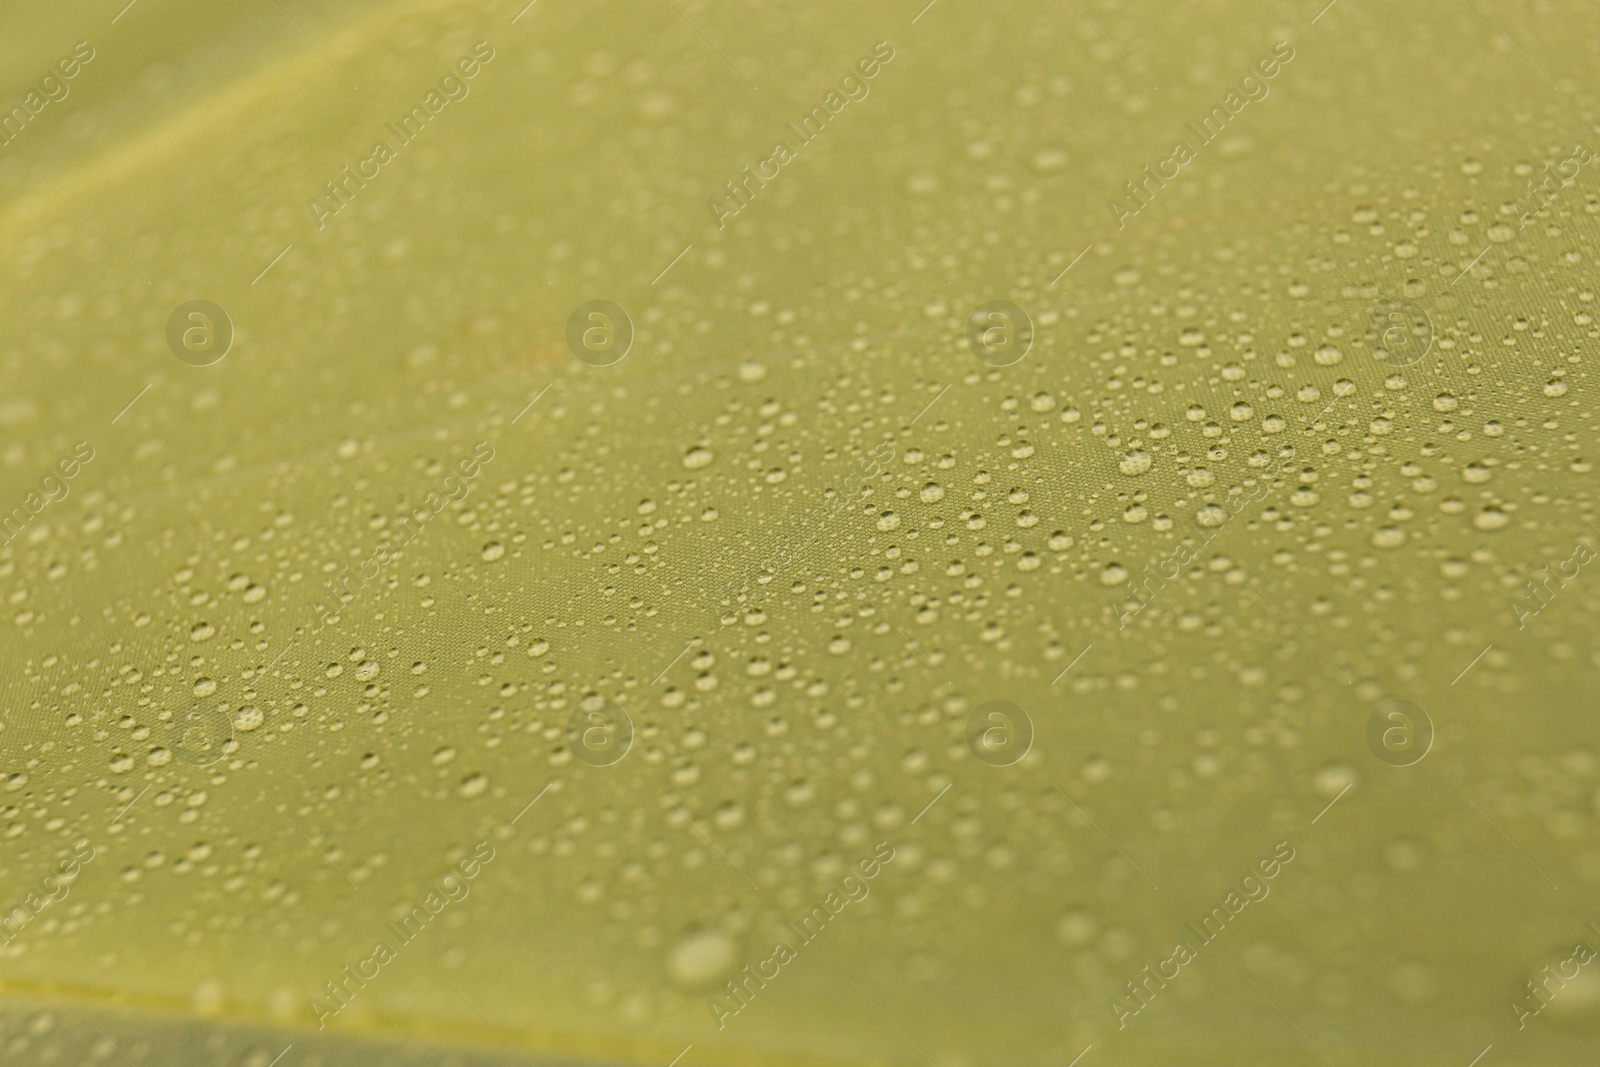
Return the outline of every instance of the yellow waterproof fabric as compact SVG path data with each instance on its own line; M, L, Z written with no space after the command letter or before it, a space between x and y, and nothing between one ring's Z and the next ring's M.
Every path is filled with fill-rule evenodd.
M829 3L135 3L14 7L3 16L0 519L5 681L0 738L0 1045L5 1063L467 1063L806 1064L1591 1063L1600 1030L1600 812L1594 408L1599 41L1581 3Z

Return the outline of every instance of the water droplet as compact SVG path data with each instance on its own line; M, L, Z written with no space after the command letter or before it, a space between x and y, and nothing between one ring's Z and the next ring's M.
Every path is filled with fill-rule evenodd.
M667 971L672 980L681 986L695 988L711 985L732 969L737 957L737 945L730 937L716 929L702 929L688 933L672 946L667 955Z
M1510 517L1498 507L1492 505L1485 508L1474 517L1473 524L1479 530L1490 531L1502 529L1511 523Z
M1403 529L1395 526L1385 526L1374 532L1371 537L1371 542L1375 547L1384 548L1397 548L1406 541L1407 535Z
M1133 448L1122 457L1118 467L1124 475L1136 476L1144 473L1149 470L1152 464L1152 458L1149 453Z
M1098 930L1098 924L1089 912L1079 907L1063 913L1058 919L1055 928L1058 939L1064 944L1070 947L1079 947L1088 943Z
M1056 147L1042 148L1034 154L1032 161L1033 168L1040 173L1049 173L1062 169L1067 163L1067 152L1062 148Z

